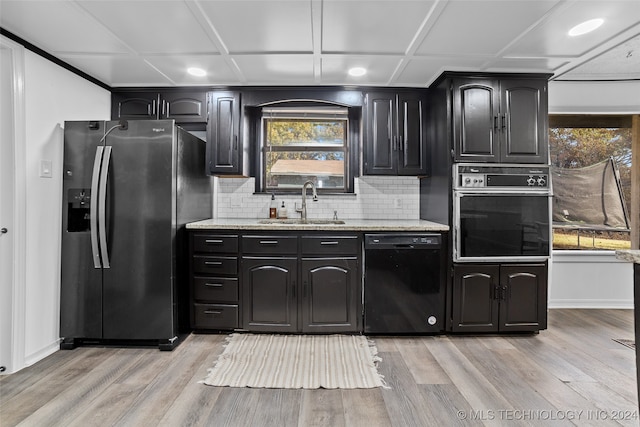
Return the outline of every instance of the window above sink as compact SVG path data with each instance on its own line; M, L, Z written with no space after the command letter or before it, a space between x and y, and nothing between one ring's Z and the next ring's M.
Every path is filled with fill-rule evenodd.
M352 191L351 186L353 173L349 159L350 145L350 131L349 108L336 105L309 105L305 103L304 106L284 106L263 107L261 114L261 127L260 144L261 156L260 192L299 193L305 181L313 181L319 193L344 193Z

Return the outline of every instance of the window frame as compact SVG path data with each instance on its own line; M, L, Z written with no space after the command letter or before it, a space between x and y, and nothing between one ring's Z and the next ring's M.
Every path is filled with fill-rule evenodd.
M256 142L255 154L257 154L256 171L256 193L295 194L301 192L301 187L281 188L267 187L267 174L266 165L268 153L273 152L342 152L344 157L344 169L343 188L324 188L318 187L317 192L325 194L353 194L353 186L357 163L354 153L358 151L359 125L359 108L337 104L321 102L301 103L287 103L283 106L275 105L264 106L258 109L255 116ZM282 119L303 120L307 119L330 120L344 120L345 124L344 133L344 144L339 146L329 144L316 146L308 145L267 145L266 136L267 122L271 119Z
M552 251L558 251L562 252L573 251L613 251L626 248L604 248L596 245L596 241L597 233L604 232L621 234L629 234L629 242L632 247L632 228L631 213L629 209L629 203L632 201L623 200L623 204L626 204L625 210L629 213L629 227L627 230L621 229L602 230L589 227L579 227L563 229L552 225L552 234L551 247ZM602 128L633 129L632 120L632 115L624 114L549 114L548 119L548 131L550 135L552 128ZM564 231L564 234L575 232L576 234L578 248L565 248L553 246L553 239L556 230ZM549 145L549 154L551 158L552 149ZM620 240L628 241L625 238Z

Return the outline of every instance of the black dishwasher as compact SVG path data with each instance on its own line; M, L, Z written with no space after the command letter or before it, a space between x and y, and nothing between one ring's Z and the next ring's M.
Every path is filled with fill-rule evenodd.
M420 334L439 333L444 330L445 310L445 298L444 289L446 266L445 252L442 247L442 235L438 233L391 233L387 234L365 234L364 322L365 334Z

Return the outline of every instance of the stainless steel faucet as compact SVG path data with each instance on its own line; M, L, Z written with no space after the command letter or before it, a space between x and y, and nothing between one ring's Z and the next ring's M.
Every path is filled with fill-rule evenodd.
M311 186L312 190L312 199L314 202L318 200L316 186L312 181L306 181L302 187L302 204L301 208L297 208L297 202L295 205L295 211L300 213L302 221L307 219L306 197L307 187Z

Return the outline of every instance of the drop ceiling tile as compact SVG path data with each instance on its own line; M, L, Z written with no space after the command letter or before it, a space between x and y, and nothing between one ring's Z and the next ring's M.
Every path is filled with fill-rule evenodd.
M230 53L287 52L305 52L309 53L313 52L311 18L311 1L260 1L201 1L200 5Z
M345 55L323 55L321 62L321 81L325 84L342 84L365 85L386 85L392 77L394 72L401 60L401 56L367 56ZM348 76L348 70L353 67L362 67L368 70L366 75L358 77Z
M111 86L168 86L173 84L170 81L139 57L120 56L60 56L62 60L72 65L103 82Z
M629 40L593 59L573 69L562 76L563 79L596 80L640 80L640 36Z
M266 84L296 85L307 84L311 84L314 80L313 55L303 55L299 54L295 55L274 54L272 55L235 55L232 57L240 69L243 75L249 83L259 85Z
M174 55L170 56L151 56L145 57L147 62L171 79L177 85L185 85L189 86L196 85L215 85L219 84L232 85L236 85L240 83L237 77L227 63L224 58L218 55ZM201 77L191 76L186 70L190 67L197 67L206 71L208 75Z
M583 0L574 2L551 16L540 25L516 42L506 53L510 56L554 56L577 57L582 55L606 41L625 29L640 22L640 1L634 0L604 0L596 1ZM570 28L582 22L595 18L602 18L606 21L601 27L590 33L579 36L572 37L567 34Z
M369 1L356 0L348 1L326 0L323 4L322 27L322 52L327 53L345 52L350 53L371 53L402 54L407 51L434 3L433 1L398 0L394 1L385 0Z
M483 65L483 69L487 71L494 72L551 72L567 64L568 60L565 58L500 58L488 61Z
M408 61L395 80L394 85L407 86L427 86L431 83L444 71L477 71L481 69L481 65L486 62L486 58L478 57L464 58L452 57L440 57L414 58Z
M418 55L435 54L496 54L507 46L527 28L543 17L552 8L557 5L558 0L540 0L510 1L498 0L496 1L448 1L445 8L416 51Z
M84 1L80 5L135 51L142 54L165 53L218 53L217 49L205 31L200 25L185 2L154 0L140 1Z
M115 53L120 54L130 52L119 39L99 25L89 15L69 1L20 1L2 0L0 4L0 26L51 54L59 52Z

